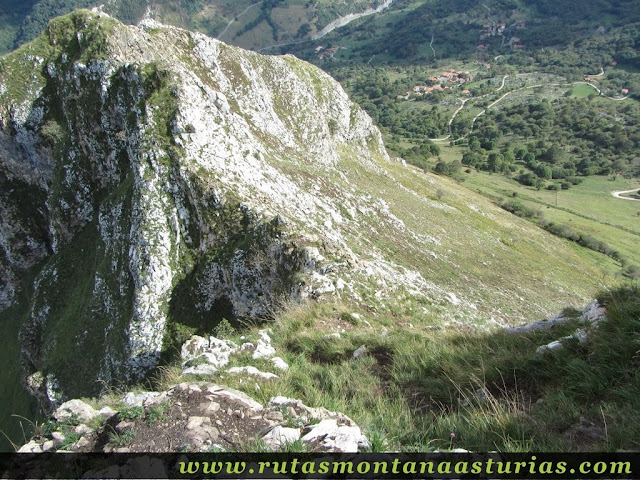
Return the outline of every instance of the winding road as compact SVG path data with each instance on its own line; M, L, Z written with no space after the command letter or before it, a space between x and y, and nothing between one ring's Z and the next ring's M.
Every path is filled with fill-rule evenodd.
M610 193L615 197L623 200L640 201L640 199L638 198L623 197L622 195L628 193L637 193L639 189L631 189L633 190L619 191L614 191Z
M570 87L583 84L592 87L597 91L599 95L607 99L615 101L620 101L628 99L630 95L622 97L611 97L604 95L598 87L592 83L585 81L578 81L569 83L553 83L532 85L521 87L517 89L509 91L490 104L473 118L471 124L469 133L458 138L466 138L472 132L476 122L479 117L485 114L488 109L493 107L511 94L524 90L548 86L565 87ZM436 142L445 141L451 138L451 125L456 117L464 107L468 100L476 100L492 94L486 94L478 97L469 98L462 100L462 104L453 114L448 124L450 134L445 137L439 138L430 138L429 140ZM500 87L496 89L495 93L504 89L506 80L510 75L504 75ZM604 69L602 73L594 76L599 76L604 74ZM624 197L617 198L630 199ZM517 74L520 75L527 75L525 74ZM624 192L616 192L619 193L626 193Z

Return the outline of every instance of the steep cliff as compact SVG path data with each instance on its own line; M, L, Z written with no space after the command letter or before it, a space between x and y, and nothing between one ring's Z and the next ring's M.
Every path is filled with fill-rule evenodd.
M268 57L236 48L204 36L148 21L137 27L124 26L102 13L82 11L53 20L40 38L0 61L0 310L15 306L19 294L24 296L21 366L26 385L35 394L55 404L66 397L97 393L103 384L140 380L184 334L211 330L222 318L249 322L267 318L285 304L330 294L396 315L398 309L420 310L426 322L436 316L452 322L503 323L518 321L585 298L600 284L587 263L565 244L541 233L476 197L472 204L457 187L446 186L447 202L432 192L437 184L387 157L378 129L329 76L292 56Z
M59 385L74 389L78 378L138 378L159 360L168 314L221 318L218 312L241 319L267 316L279 302L315 294L332 282L319 273L305 281L298 275L321 271L323 262L317 251L326 240L334 240L336 257L353 257L339 234L328 225L341 218L337 208L305 190L304 179L285 174L288 163L335 167L344 148L365 159L373 154L385 158L379 134L368 119L327 76L292 58L269 58L231 48L203 36L151 24L129 29L107 17L83 11L55 20L33 48L42 55L18 53L3 63L2 92L3 211L2 236L3 307L12 303L19 273L47 258L35 280L29 319L22 329L23 363L34 387L43 381L42 371L58 372L44 381L51 397ZM97 358L74 361L77 352L101 352ZM170 302L172 290L181 293Z

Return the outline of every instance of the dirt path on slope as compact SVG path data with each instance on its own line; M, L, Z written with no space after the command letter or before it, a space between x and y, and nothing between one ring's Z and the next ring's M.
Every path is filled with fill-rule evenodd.
M227 25L217 38L219 41L222 37L236 20L237 18L238 20L252 8L264 2L261 1L256 3L255 3L246 8L243 12L233 18Z

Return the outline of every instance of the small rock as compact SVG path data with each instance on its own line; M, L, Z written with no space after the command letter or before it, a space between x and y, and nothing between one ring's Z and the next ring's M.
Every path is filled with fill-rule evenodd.
M52 438L56 447L61 446L59 445L63 444L66 439L66 436L61 432L53 432L51 435Z
M255 344L254 344L250 342L245 342L240 346L241 351L251 350L255 350L256 347Z
M109 419L117 414L118 412L107 406L99 410L97 413L102 416L105 420Z
M218 368L212 365L208 364L201 364L199 365L185 368L182 373L185 375L212 375L218 372Z
M124 403L130 406L134 406L141 407L147 399L159 395L159 392L146 392L138 393L128 392L123 398Z
M263 372L252 366L246 366L244 367L233 367L228 370L229 373L245 373L248 375L254 376L260 378L264 380L269 380L279 378L278 375L268 372Z
M278 422L282 422L284 419L282 412L278 411L271 411L264 415L265 420L270 420Z
M48 440L42 445L42 449L44 452L48 452L53 450L54 448L55 450L55 442L52 440Z
M213 426L209 417L205 417L193 416L188 419L185 429L189 431L189 437L196 442L202 444L206 441L212 442L217 440L219 436L219 430Z
M363 345L353 352L353 358L355 359L359 359L363 357L367 354L367 350L365 345Z
M336 332L336 333L327 334L323 335L323 339L341 338L341 334Z
M560 340L556 340L546 345L541 346L536 349L536 353L541 354L547 352L545 351L560 349L558 348L562 348L562 343Z
M33 440L26 444L21 447L17 452L18 453L41 453L44 451L43 450L39 443Z
M302 441L306 443L317 443L321 445L329 451L338 452L353 453L358 452L359 448L365 448L368 444L367 438L363 436L359 427L355 426L338 425L337 419L325 419L319 423L310 427L310 431L302 437Z
M284 445L294 443L300 439L301 434L299 429L283 427L284 426L277 426L264 436L262 438L267 445L278 449Z
M182 365L184 369L192 369L198 367L203 364L211 365L216 370L225 366L229 363L229 358L232 353L236 352L239 348L236 344L228 340L222 340L212 336L211 335L208 339L195 335L182 345L181 353Z
M246 408L258 411L263 409L262 405L244 393L230 388L217 385L209 385L206 389L211 395L223 398L231 402L242 405Z
M194 430L201 427L202 425L206 423L210 425L210 419L207 417L194 416L188 418L187 423L185 428L188 430Z
M487 389L483 388L479 389L475 392L475 397L478 401L479 403L483 403L487 401L490 397L490 393Z
M272 357L271 361L274 365L274 367L282 371L284 371L288 370L289 366L282 358L278 357Z
M205 402L200 405L201 409L208 413L216 412L216 411L220 410L220 404L216 402L212 401L208 402Z
M583 324L586 323L595 323L599 320L603 319L606 315L606 309L600 305L597 301L595 301L587 306L583 311L583 313L579 321Z
M116 425L115 429L120 433L126 432L127 431L133 429L134 425L135 425L134 422L128 421L121 421Z
M276 352L275 348L272 347L271 343L271 339L268 334L266 330L259 330L259 338L256 347L252 356L252 358L256 359L273 356Z
M90 445L92 443L84 436L74 443L72 448L75 450L84 448Z
M89 427L87 425L81 424L74 428L74 432L77 434L81 435L85 435L92 432L93 430Z

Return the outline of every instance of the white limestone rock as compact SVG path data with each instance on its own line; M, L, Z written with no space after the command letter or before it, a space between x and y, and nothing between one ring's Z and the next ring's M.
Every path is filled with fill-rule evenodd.
M278 357L274 357L270 359L272 363L273 363L274 367L281 371L285 371L288 370L289 366L282 358Z
M301 438L301 433L299 428L289 428L278 425L271 430L265 435L262 438L266 445L275 449L278 449L287 444L293 443L297 441Z
M17 451L17 453L40 453L44 452L39 442L33 440L20 447Z
M235 352L239 350L238 346L229 340L222 340L212 336L207 339L199 336L194 335L186 342L182 346L181 353L182 365L185 370L191 372L196 371L201 372L205 370L212 373L223 367L229 363L229 357ZM205 364L207 367L197 368Z
M227 370L229 373L236 374L240 374L244 373L250 376L254 376L263 380L270 380L274 379L279 378L278 375L268 372L263 372L253 366L245 366L243 367L234 367Z
M319 423L310 427L310 431L302 437L302 441L306 443L316 443L321 445L329 451L333 452L356 453L359 449L368 447L368 441L364 435L362 435L360 428L356 426L339 425L335 419L325 419Z
M62 422L67 420L76 419L82 423L90 422L98 413L94 408L78 399L73 399L62 404L53 414L53 416L57 421Z
M276 354L276 350L271 344L271 339L267 331L268 330L259 330L259 338L257 342L256 347L252 356L255 359L270 357Z

